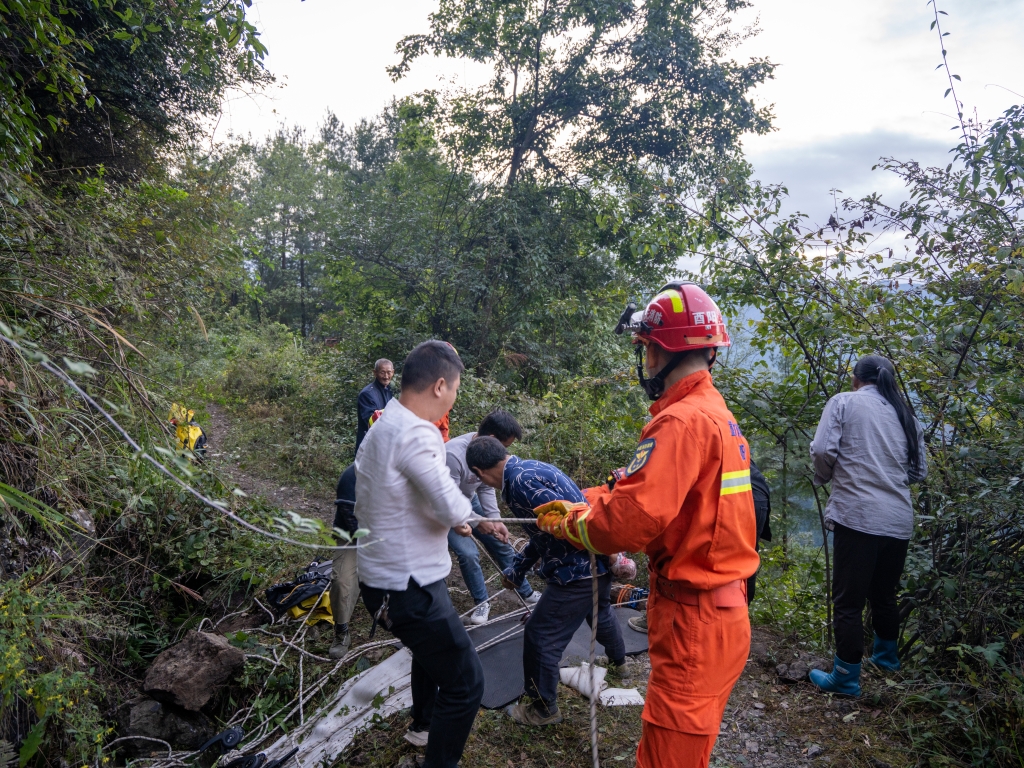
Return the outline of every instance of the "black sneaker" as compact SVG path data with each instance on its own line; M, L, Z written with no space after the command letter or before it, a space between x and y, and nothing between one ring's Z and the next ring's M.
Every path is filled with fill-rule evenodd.
M539 701L527 703L525 699L521 702L507 707L505 713L520 724L535 726L543 726L561 723L563 718L556 705L549 708Z

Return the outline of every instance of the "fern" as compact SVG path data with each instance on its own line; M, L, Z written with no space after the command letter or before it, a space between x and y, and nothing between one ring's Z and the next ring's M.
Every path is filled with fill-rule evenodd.
M5 739L0 739L0 768L7 768L14 765L18 760L18 755L13 745Z

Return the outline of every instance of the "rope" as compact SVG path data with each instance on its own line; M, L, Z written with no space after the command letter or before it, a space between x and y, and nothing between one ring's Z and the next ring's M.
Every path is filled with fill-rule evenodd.
M598 745L597 704L599 696L596 683L595 670L596 649L599 606L599 591L596 556L593 552L589 553L592 587L591 637L589 655L590 685L590 736L593 768L600 768ZM502 518L501 522L508 524L529 524L536 525L536 518ZM488 647L514 630L510 630L480 647ZM488 519L480 516L475 516L468 522L477 523Z
M589 655L590 685L590 733L593 768L600 768L598 749L598 737L597 708L598 694L595 673L596 643L598 622L599 600L599 590L596 557L594 553L589 552L592 586L592 600L591 637Z
M504 577L504 573L493 558L483 543L472 533L470 535L479 548L493 565L501 576ZM529 606L523 597L519 593L517 588L508 590L515 594L526 610L528 616L532 613ZM489 601L493 598L488 598L488 603Z
M245 528L263 536L295 546L317 550L340 550L357 548L357 545L337 546L316 545L298 541L264 530L246 521L229 510L223 502L211 500L169 470L165 465L148 454L110 414L96 403L69 375L54 366L45 357L38 363L41 367L59 378L78 393L83 400L106 420L122 437L125 442L135 450L138 455L196 499ZM0 339L21 354L25 351L17 342L0 333Z

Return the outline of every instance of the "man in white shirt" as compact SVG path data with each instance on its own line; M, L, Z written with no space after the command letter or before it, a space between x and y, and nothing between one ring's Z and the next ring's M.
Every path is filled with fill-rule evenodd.
M404 737L418 746L426 745L425 768L456 768L483 696L483 673L477 654L450 600L445 581L452 567L447 545L448 530L468 522L474 515L469 501L454 482L447 467L444 442L434 423L454 405L464 366L451 345L433 340L421 343L410 352L403 365L400 397L390 401L363 441L356 458L356 517L360 526L370 530L358 552L358 572L363 602L376 621L394 634L412 653L411 687L413 723ZM479 522L479 530L508 540L508 531L501 522Z

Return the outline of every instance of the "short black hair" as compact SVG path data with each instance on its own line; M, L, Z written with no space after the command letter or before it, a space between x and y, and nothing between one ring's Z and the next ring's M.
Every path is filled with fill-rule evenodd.
M473 439L467 448L466 461L471 470L475 468L487 470L492 468L506 458L508 454L504 446L495 436L481 436Z
M464 365L453 347L448 343L436 340L428 340L417 345L408 355L403 364L401 383L402 388L414 391L422 391L443 377L449 385L462 374Z
M484 418L477 429L478 436L492 436L504 444L510 439L522 440L522 430L520 425L513 415L502 409L495 409Z

